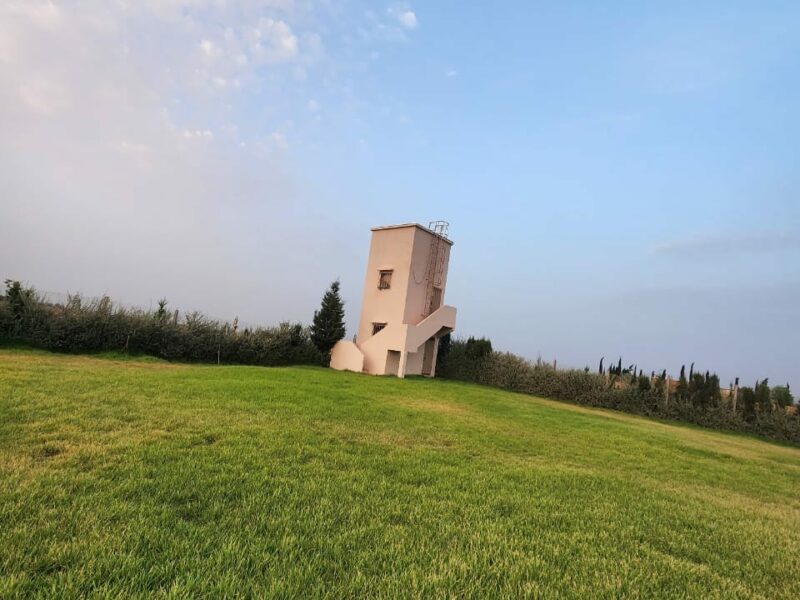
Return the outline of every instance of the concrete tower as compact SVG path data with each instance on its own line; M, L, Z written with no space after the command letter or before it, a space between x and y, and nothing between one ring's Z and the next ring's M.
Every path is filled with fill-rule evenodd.
M341 341L332 350L331 368L402 377L408 374L434 376L439 338L455 328L456 308L443 305L446 286L450 251L453 244L447 237L447 223L439 221L424 227L418 224L393 225L373 228L357 338L355 342Z

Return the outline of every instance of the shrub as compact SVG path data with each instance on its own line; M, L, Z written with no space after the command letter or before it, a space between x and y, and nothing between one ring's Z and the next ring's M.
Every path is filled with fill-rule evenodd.
M300 324L282 323L276 327L262 327L238 333L231 324L210 319L197 312L187 313L180 322L169 314L166 300L162 300L155 311L132 310L113 305L109 298L86 300L77 295L69 297L65 304L47 304L31 289L27 289L14 282L6 282L6 295L0 299L0 339L18 341L54 351L79 352L119 351L152 355L171 360L213 363L246 364L270 366L297 364L322 364L323 358L311 341L309 329Z
M534 363L512 354L492 351L490 342L486 340L481 353L476 350L476 340L452 340L446 355L440 356L437 371L440 377L471 382L534 395L590 406L608 408L648 416L682 421L708 427L756 434L800 445L800 416L788 416L784 410L755 410L758 405L754 391L748 388L741 388L742 411L734 411L720 404L719 380L715 375L692 373L691 386L683 374L684 386L679 386L679 391L669 397L666 388L666 372L652 380L646 376L631 378L619 376L620 366L609 370L614 373L607 379L603 375L582 370L558 370L540 361Z

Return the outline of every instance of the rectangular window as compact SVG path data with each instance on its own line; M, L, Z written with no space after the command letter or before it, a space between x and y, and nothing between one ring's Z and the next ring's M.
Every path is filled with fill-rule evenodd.
M386 323L373 323L373 326L372 335L376 335L378 333L383 329L386 327Z
M378 289L383 290L390 289L391 285L391 281L393 270L381 270L379 273L379 282Z

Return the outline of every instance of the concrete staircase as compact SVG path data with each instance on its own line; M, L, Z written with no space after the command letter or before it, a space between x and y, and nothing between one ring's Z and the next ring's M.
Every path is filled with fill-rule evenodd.
M405 373L405 363L408 353L418 353L429 339L441 337L455 328L456 320L456 309L451 306L442 306L417 324L390 324L364 342L359 344L343 340L337 343L332 353L331 367L336 369L377 373L385 373L389 351L400 353L398 375L402 377ZM370 359L380 364L369 364Z

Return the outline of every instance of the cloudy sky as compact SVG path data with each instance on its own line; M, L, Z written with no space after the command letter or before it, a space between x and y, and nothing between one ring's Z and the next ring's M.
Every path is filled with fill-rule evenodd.
M45 291L110 295L129 304L148 306L164 295L176 307L254 323L309 319L328 281L341 278L352 333L357 317L371 225L449 219L455 243L447 302L459 307L459 333L491 336L496 347L573 366L596 365L601 355L676 374L683 362L718 371L725 382L736 376L800 384L800 5L792 2L508 2L497 5L451 1L406 3L326 0L0 0L0 277L20 278Z

